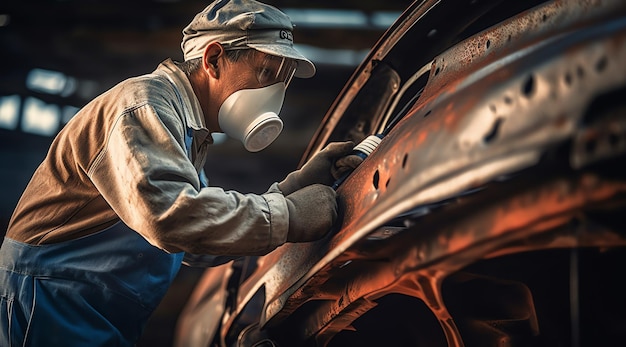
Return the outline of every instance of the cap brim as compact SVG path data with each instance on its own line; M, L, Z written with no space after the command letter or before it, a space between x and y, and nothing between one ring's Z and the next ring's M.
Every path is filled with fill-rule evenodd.
M314 64L294 48L293 47L281 44L248 44L248 46L264 53L292 59L294 59L299 63L293 76L300 78L309 78L315 75L316 69Z

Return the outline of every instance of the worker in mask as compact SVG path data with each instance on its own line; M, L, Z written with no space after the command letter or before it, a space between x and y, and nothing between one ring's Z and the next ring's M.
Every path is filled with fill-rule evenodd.
M316 67L293 47L292 22L279 9L251 0L216 0L194 18L183 31L182 47L184 62L165 60L152 73L123 81L85 105L60 132L23 193L12 216L0 253L0 346L131 346L138 340L146 322L163 297L185 259L195 264L216 265L241 256L266 254L286 242L308 242L324 238L337 218L336 192L329 186L346 168L338 164L353 149L353 142L333 142L284 179L271 185L264 194L244 194L207 185L203 170L212 142L212 134L222 132L242 142L247 150L257 152L270 145L283 129L279 115L286 89L292 78L313 77Z

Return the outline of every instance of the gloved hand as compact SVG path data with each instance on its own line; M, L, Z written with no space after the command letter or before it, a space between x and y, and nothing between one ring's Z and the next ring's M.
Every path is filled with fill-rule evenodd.
M314 241L320 239L329 232L337 217L337 210L336 193L331 187L320 184L313 184L300 189L285 197L287 204L289 215L289 228L287 238L287 242L305 242Z
M352 171L358 167L362 163L364 159L356 154L351 154L338 159L334 164L331 169L331 174L336 180L343 177L346 174Z
M281 191L286 196L300 189L309 185L316 184L332 185L338 177L334 177L331 171L336 160L350 153L354 147L354 142L348 141L346 142L334 142L327 145L324 149L313 156L302 168L291 173L282 181L278 183L278 187Z

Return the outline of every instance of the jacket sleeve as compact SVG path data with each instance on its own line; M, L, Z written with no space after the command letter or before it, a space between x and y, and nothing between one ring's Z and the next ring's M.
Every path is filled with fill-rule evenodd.
M288 227L288 210L282 193L275 187L262 195L244 194L215 187L201 188L197 172L183 149L184 137L184 127L177 116L168 113L168 108L145 104L124 112L118 117L108 136L106 143L88 170L88 174L102 195L123 222L146 238L151 244L172 253L184 251L193 254L225 255L230 256L266 254L286 242Z

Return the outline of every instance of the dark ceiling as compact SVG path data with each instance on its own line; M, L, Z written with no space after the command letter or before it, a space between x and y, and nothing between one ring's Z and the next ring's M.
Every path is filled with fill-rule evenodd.
M181 59L180 47L181 30L193 17L207 5L208 1L186 0L135 1L69 0L7 0L0 5L0 15L5 15L6 26L0 27L0 43L3 48L2 59L7 61L12 68L36 66L64 72L80 78L98 79L103 77L115 79L119 76L127 76L155 65L166 57ZM324 48L338 48L367 49L381 36L381 29L309 28L296 27L294 34L296 42ZM275 0L266 2L280 8L311 8L359 10L367 13L375 11L401 11L411 2L406 0L367 1L359 0L316 1Z

